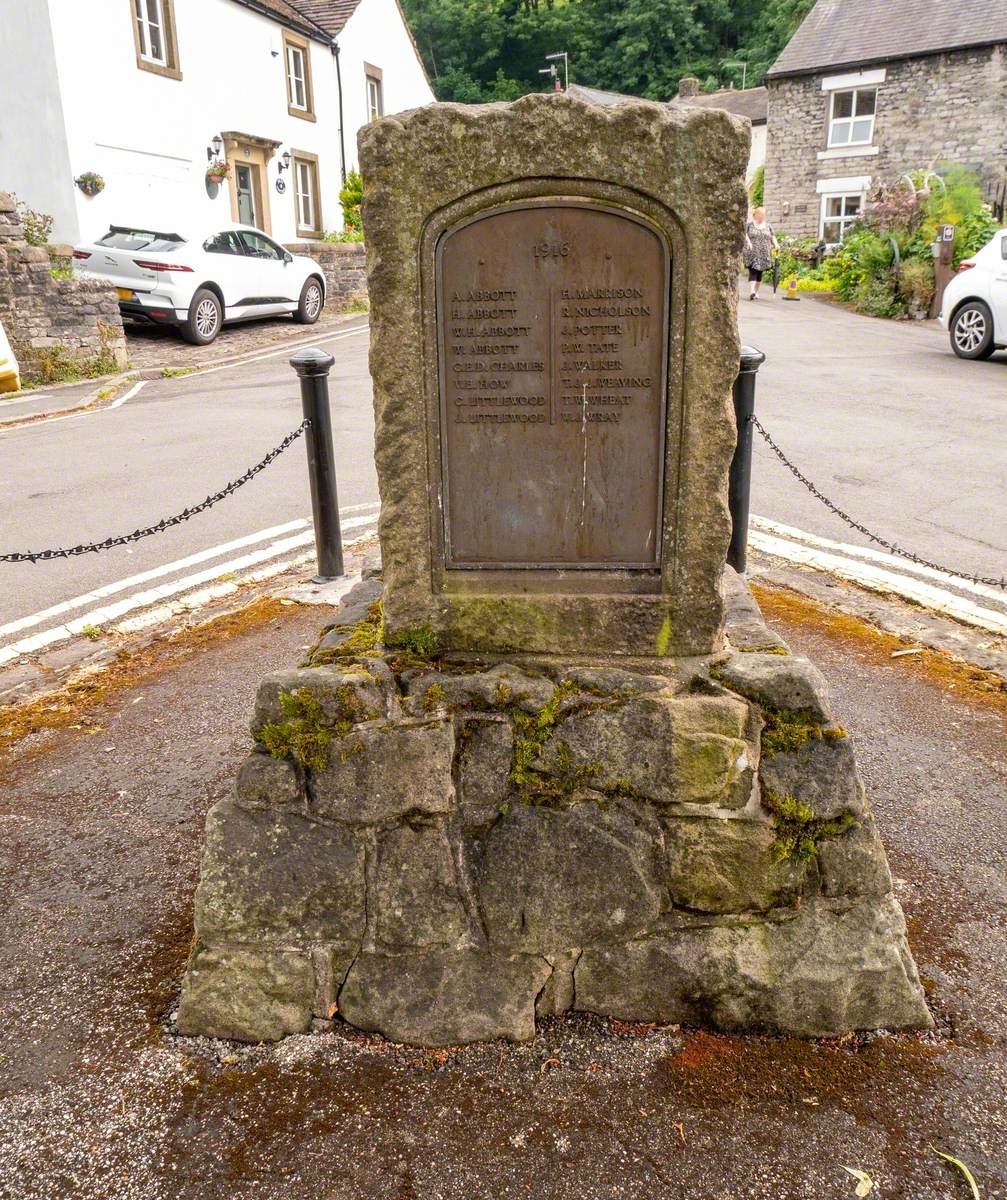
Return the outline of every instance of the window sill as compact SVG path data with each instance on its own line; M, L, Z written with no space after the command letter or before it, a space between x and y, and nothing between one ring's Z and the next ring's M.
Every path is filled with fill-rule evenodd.
M149 72L156 75L178 81L183 79L182 73L178 68L147 61L138 56L136 62L138 69Z
M299 109L288 104L288 112L291 116L313 123L317 121L316 115L310 111Z
M296 233L297 238L301 240L313 240L318 241L322 240L324 235L322 231L318 230L309 230L298 227Z
M874 156L880 153L880 148L875 145L852 145L826 149L817 152L818 161L848 158Z

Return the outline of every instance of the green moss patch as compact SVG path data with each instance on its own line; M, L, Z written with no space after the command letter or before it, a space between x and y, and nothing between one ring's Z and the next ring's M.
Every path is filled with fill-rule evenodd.
M273 758L290 759L305 769L320 771L327 767L333 732L324 722L324 717L318 698L306 687L291 693L281 692L279 698L283 721L266 723L256 735L256 739Z
M844 739L847 735L843 727L823 725L812 710L782 710L763 706L762 712L765 723L761 739L762 754L766 756L796 752L813 741L834 741Z
M776 835L772 848L773 859L778 862L788 860L807 861L816 856L820 842L825 839L838 836L847 831L854 823L854 817L848 814L836 819L828 820L816 818L813 808L791 795L766 790L763 794L762 803L775 817Z

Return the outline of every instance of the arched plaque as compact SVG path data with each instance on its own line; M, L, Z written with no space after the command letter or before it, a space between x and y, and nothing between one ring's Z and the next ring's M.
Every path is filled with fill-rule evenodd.
M446 569L657 569L660 565L670 270L669 247L660 233L644 219L622 209L574 199L553 199L504 205L456 225L442 236L437 250L437 301L444 540Z

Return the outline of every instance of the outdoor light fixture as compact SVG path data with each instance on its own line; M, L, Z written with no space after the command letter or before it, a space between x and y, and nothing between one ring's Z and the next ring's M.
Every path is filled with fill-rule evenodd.
M208 161L219 158L223 145L223 141L219 134L211 138L211 145L207 147L207 157Z
M278 169L280 173L290 168L291 156L290 152L286 151L281 157L278 165Z

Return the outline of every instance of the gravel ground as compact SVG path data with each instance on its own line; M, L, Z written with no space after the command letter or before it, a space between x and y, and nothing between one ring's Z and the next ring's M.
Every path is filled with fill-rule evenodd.
M396 1047L346 1030L291 1039L276 1048L243 1047L171 1036L170 1019L188 946L203 815L228 790L247 743L246 724L258 676L295 659L325 619L321 610L295 609L118 692L84 730L58 730L26 740L8 766L0 806L0 876L8 902L0 908L0 1195L6 1200L224 1200L470 1200L536 1196L551 1200L684 1197L690 1200L851 1197L856 1183L841 1167L863 1168L876 1179L875 1195L930 1200L970 1196L965 1181L937 1157L933 1147L961 1156L976 1174L983 1200L1007 1197L1007 729L1004 704L925 671L918 658L891 660L872 641L790 604L780 629L791 644L812 654L828 675L843 722L854 735L910 923L911 937L938 1022L936 1034L862 1037L816 1043L622 1025L585 1016L549 1022L528 1046L495 1045L437 1052Z

